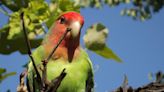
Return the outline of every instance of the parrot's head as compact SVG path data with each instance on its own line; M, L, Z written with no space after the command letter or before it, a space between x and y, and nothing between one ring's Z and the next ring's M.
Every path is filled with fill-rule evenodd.
M55 52L54 56L55 58L58 57L63 57L69 59L69 61L73 61L72 60L74 56L78 56L79 48L80 47L79 43L80 35L80 31L84 23L84 19L80 14L76 12L70 11L71 12L67 12L60 15L54 23L51 28L51 29L44 40L43 39L43 44L46 50L46 53L50 53L51 52L53 47L57 44L58 44L58 43L60 39L68 29L70 29L72 30L68 32L65 38L64 38L59 46Z
M80 33L80 31L84 23L84 19L83 18L79 13L75 12L65 12L67 13L63 13L58 19L57 22L66 27L67 28L71 29L70 36L74 38L78 37Z

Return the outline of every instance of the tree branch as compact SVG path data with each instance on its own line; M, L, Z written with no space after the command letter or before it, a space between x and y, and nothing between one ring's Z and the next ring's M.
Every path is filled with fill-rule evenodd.
M28 34L25 27L24 18L24 13L23 11L20 15L22 25L23 29L24 37L25 37L25 41L27 48L28 54L31 60L35 71L37 76L38 84L38 86L39 84L42 89L42 84L41 86L42 82L41 77L35 63L34 59L32 55L30 42L27 35L28 35Z

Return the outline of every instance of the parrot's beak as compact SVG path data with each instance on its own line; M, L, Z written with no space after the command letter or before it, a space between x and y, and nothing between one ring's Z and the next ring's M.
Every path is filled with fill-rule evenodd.
M76 22L72 22L70 26L71 30L72 28L71 34L73 38L76 38L79 34L81 27L80 23L78 22L80 21L74 21Z

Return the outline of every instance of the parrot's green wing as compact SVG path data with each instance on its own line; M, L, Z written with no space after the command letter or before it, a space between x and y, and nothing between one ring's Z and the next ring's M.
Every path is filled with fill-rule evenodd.
M80 55L70 63L69 62L68 60L65 60L62 58L55 60L51 59L47 65L47 75L48 81L52 81L54 79L58 76L59 76L63 69L65 68L67 73L66 76L61 83L57 91L58 92L92 92L93 86L94 85L93 78L93 71L92 64L86 52L82 49L80 51ZM30 62L28 66L28 76L29 84L30 89L35 90L34 92L38 92L36 90L38 89L36 84L35 88L33 88L33 83L35 86L35 77L36 75L33 69L32 63ZM41 60L44 59L44 50L42 46L41 46L35 50L33 54L36 64L39 67L41 64Z

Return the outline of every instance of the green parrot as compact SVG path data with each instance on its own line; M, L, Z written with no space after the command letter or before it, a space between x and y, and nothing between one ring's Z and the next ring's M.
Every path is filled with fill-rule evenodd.
M41 45L34 51L32 55L33 57L40 75L42 75L42 70L43 66L41 61L47 58L48 56L51 52L54 46L56 45L67 29L68 28L72 29L72 30L68 32L66 36L58 47L49 61L47 65L47 81L51 82L53 79L60 75L60 74L65 67L66 76L65 76L57 90L57 92L93 92L94 83L93 76L93 71L92 64L86 52L81 47L79 41L80 43L80 32L82 27L84 23L84 19L80 14L76 12L71 11L69 12L63 13L62 15L57 18L48 34L45 37ZM39 88L36 83L36 76L37 76L31 61L30 61L28 65L28 73L27 80L30 92L39 92Z

